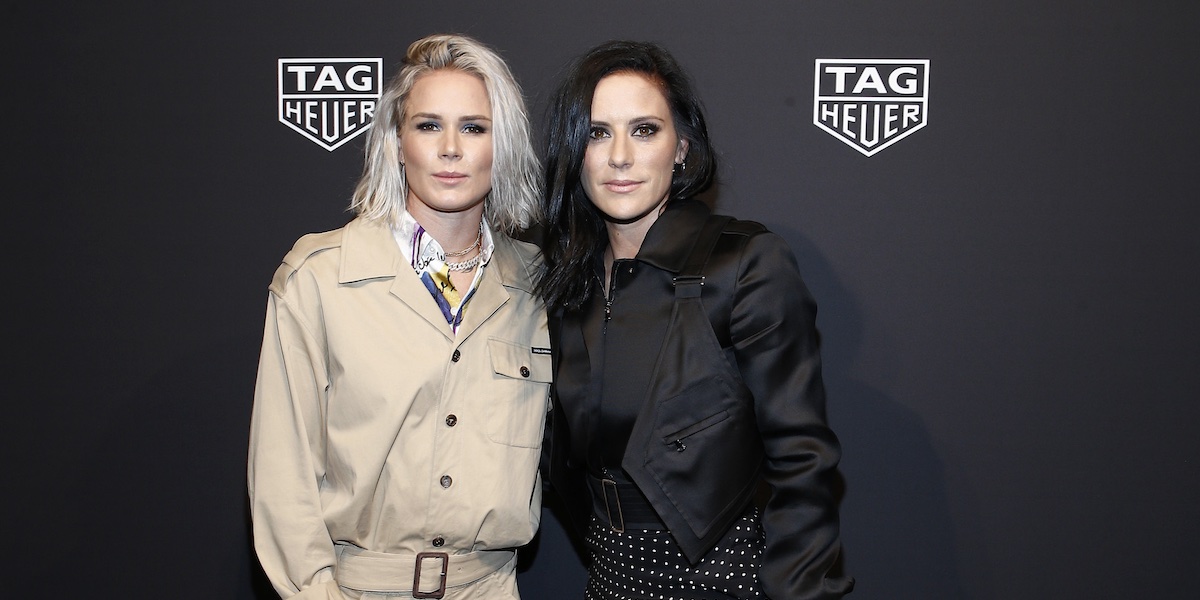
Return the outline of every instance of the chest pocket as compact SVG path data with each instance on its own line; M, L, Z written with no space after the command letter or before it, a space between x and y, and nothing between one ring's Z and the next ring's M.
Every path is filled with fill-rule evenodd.
M517 447L539 448L542 440L546 413L549 406L549 385L552 379L551 357L547 349L540 349L536 352L529 344L520 344L496 338L488 338L488 349L494 374L491 389L485 392L490 398L485 410L488 438L494 442Z

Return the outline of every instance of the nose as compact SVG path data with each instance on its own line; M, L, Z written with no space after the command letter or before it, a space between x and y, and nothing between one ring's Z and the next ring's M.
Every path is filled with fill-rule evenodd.
M439 150L439 156L445 159L456 159L461 158L462 153L460 136L456 130L450 130L441 136L441 142Z
M609 146L609 158L608 163L611 168L622 169L627 167L631 164L632 156L630 141L624 136L617 135L613 137L612 142Z

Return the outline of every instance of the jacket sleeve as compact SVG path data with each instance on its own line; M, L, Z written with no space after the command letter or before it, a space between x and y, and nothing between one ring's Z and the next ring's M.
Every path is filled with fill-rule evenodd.
M730 323L730 337L742 378L754 395L757 422L765 453L764 475L771 491L763 516L767 544L759 578L769 598L796 600L840 598L854 587L852 579L835 575L841 550L836 491L836 467L841 454L838 440L827 424L817 330L815 326L816 305L801 278L794 257L782 239L765 230L748 238L739 264Z
M324 476L324 441L322 425L327 386L324 350L304 318L273 285L269 299L252 414L248 462L248 485L256 550L264 571L279 594L285 598L307 589L304 598L320 592L332 580L335 561L333 544L322 514L318 487Z

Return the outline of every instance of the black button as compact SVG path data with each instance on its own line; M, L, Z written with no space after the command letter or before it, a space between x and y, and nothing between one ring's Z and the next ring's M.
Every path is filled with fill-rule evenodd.
M530 371L528 367L523 365L520 369L520 374L524 377L528 378L530 375Z
M435 547L442 547L445 542L444 538L439 536L434 538L431 543Z
M448 475L443 475L440 480L440 483L443 488L449 488L452 484L452 478Z
M458 362L461 356L461 355L460 351L456 349L453 353L452 356L452 362Z
M448 427L454 427L457 422L457 418L455 414L451 414L446 417L445 422Z

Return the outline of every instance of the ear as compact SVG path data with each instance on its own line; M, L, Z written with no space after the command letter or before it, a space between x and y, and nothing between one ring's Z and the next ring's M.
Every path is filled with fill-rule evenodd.
M688 141L680 137L674 162L677 164L685 162L689 147Z
M398 133L396 136L396 140L398 159L399 164L403 165L405 162L403 142L401 137Z

